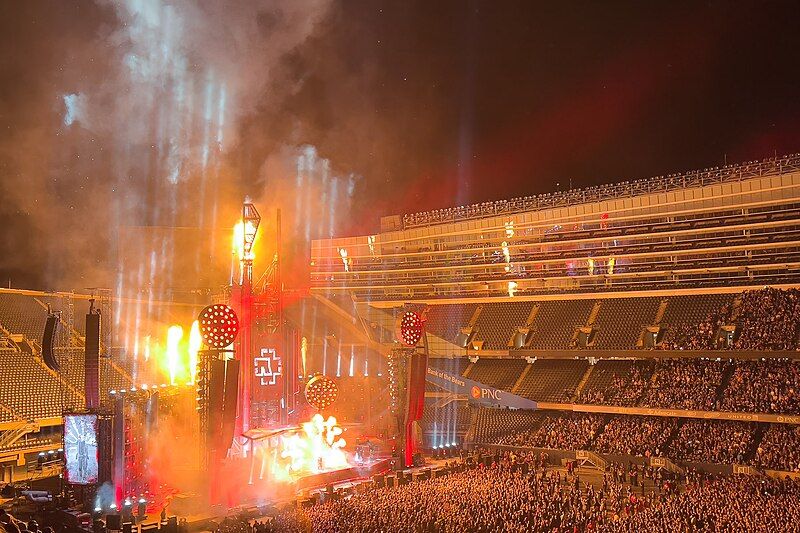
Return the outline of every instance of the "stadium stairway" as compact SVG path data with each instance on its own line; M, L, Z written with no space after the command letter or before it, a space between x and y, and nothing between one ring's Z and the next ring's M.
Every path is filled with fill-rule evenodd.
M732 304L729 319L730 324L734 324L738 322L738 318L741 311L742 298L742 294L740 292L735 298Z
M469 378L469 376L471 372L474 367L474 363L470 362L468 366L465 369L462 375L462 377Z
M533 364L528 364L520 374L513 386L512 385L511 392L516 394L520 386L524 381L526 377L530 372L532 368Z
M724 395L724 393L728 386L731 380L736 369L736 364L728 364L723 372L721 381L718 387L715 392L715 406L719 406L722 402Z
M470 408L470 420L467 432L465 436L464 444L468 446L468 450L475 443L477 422L478 416L478 408Z
M592 327L595 323L601 309L601 300L596 300L587 319L586 324L587 327Z
M760 422L756 424L756 430L754 433L752 441L745 455L745 463L749 464L755 456L757 450L760 445L765 432L769 427L768 423Z
M663 298L661 301L655 317L654 322L653 320L654 325L660 325L666 312L669 303L669 299Z
M574 392L570 400L573 403L577 401L581 394L583 389L590 378L596 365L590 364L576 387Z
M662 453L669 449L672 443L679 434L682 426L688 419L682 418L678 418L676 424L668 438L664 442L661 448Z

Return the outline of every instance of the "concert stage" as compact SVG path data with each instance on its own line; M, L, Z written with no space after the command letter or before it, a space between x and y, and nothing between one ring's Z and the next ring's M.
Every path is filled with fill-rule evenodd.
M376 474L380 474L389 470L391 466L391 458L383 458L361 465L357 465L346 468L299 477L295 482L297 491L305 491L354 480L367 479Z

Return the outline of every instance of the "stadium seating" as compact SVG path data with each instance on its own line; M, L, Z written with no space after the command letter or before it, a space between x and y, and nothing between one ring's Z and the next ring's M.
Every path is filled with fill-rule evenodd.
M530 348L535 349L567 349L571 347L570 342L576 328L585 326L594 305L594 300L560 300L542 302L534 320Z
M474 438L476 442L486 443L493 442L496 438L509 433L531 430L537 428L542 421L543 417L540 412L532 411L516 410L485 408L477 408L474 432Z
M649 384L652 376L654 365L652 361L616 360L601 360L595 365L580 394L579 403L594 404L604 404L626 406L632 406L637 404L642 394Z
M476 340L484 340L483 350L505 350L509 348L509 341L516 332L518 327L524 326L533 306L532 302L509 302L507 303L490 303L483 306L476 323Z
M594 325L596 332L590 348L605 349L634 349L645 327L653 324L660 304L660 299L653 297L645 297L641 298L607 299L602 301L599 313Z
M658 363L654 373L651 386L644 394L638 405L645 407L686 409L713 410L717 402L719 390L723 380L723 374L730 369L730 363L723 361L697 360L666 360Z
M0 404L7 406L22 419L32 421L38 418L59 417L64 409L75 409L83 406L83 400L30 354L8 349L0 350L0 381L3 385L0 389Z
M420 423L423 433L431 435L438 435L437 440L430 445L448 444L455 436L465 434L469 428L471 417L471 410L467 402L461 401L450 402L441 406L434 400L427 400Z
M771 424L764 434L756 450L754 463L762 468L794 472L800 472L800 425Z
M65 380L78 390L84 391L85 365L85 359L84 348L56 348L55 351L56 358L59 364L59 373Z
M469 360L463 357L455 358L435 358L431 357L428 361L429 366L454 375L462 375L470 363Z
M669 298L661 323L665 330L663 341L667 346L674 343L677 348L683 347L679 337L684 331L690 334L696 334L698 326L708 317L733 303L734 295L730 294L702 294L698 295L677 296Z
M33 297L20 294L0 293L0 325L10 333L24 335L27 339L41 344L47 315L46 308Z
M524 397L539 401L554 402L566 402L570 401L578 384L589 365L588 361L584 359L576 360L557 360L539 359L532 364L530 370L520 383L515 393Z
M663 455L666 446L672 437L678 424L676 419L664 417L647 417L611 416L605 424L602 431L594 441L592 448L601 453L640 456L658 456Z
M722 391L723 395L720 404L720 409L728 411L740 411L760 413L800 414L800 362L793 360L767 360L763 361L746 361L738 362L728 384Z
M454 344L461 328L467 326L477 307L475 304L461 305L443 305L431 306L428 311L427 316L426 327L427 331Z
M771 288L767 288L757 291L749 291L742 294L737 320L739 333L734 345L735 349L768 350L795 350L798 346L798 337L800 333L800 290L795 289L783 290Z
M747 462L754 451L753 447L756 428L754 423L727 421L716 421L712 423L702 420L689 419L684 421L681 425L667 452L667 456L690 462L704 462L726 464L736 463L743 464Z
M527 364L525 360L521 359L500 360L484 359L480 359L473 365L468 377L471 379L495 388L506 390L510 390Z
M566 413L548 413L539 426L531 426L522 431L515 433L507 433L494 441L498 444L517 446L573 450L588 449L596 436L603 427L604 419L603 415L564 412Z

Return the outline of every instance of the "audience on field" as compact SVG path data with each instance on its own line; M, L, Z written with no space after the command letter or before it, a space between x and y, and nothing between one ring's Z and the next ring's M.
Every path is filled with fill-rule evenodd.
M576 472L541 469L533 455L507 453L496 456L490 465L463 466L452 473L424 481L416 481L394 488L372 487L361 490L350 496L286 509L270 519L237 529L229 525L219 533L244 533L301 532L330 533L342 531L365 532L427 532L436 533L465 532L630 533L644 531L659 533L699 531L744 531L760 533L795 531L800 520L800 482L787 479L773 479L754 476L734 476L715 478L689 469L682 484L662 478L662 472L634 467L629 471L620 464L611 464L600 482L588 483Z

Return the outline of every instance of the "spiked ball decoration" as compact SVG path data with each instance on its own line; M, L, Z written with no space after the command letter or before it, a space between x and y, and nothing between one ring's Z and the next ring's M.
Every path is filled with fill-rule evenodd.
M315 376L306 384L304 393L308 403L319 411L323 410L335 402L338 396L338 387L333 379L322 375Z
M223 304L214 304L203 309L198 318L200 332L203 340L206 345L213 348L220 349L227 347L235 341L239 328L239 323L237 315L231 307Z
M403 344L410 347L416 346L422 338L423 330L423 321L419 314L409 311L404 313L400 319L398 334L398 340Z

